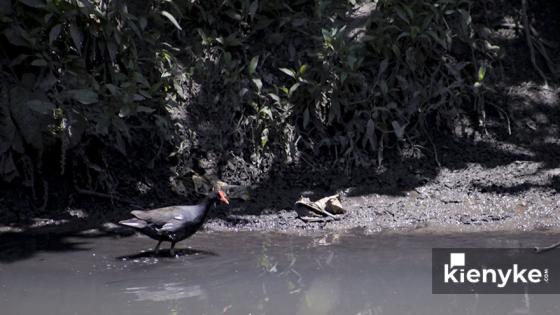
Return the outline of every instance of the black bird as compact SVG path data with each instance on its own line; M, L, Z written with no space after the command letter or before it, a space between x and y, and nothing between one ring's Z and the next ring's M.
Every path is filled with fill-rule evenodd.
M157 255L160 246L163 241L167 241L171 242L170 253L174 257L174 247L176 243L189 237L199 230L203 224L211 206L218 200L229 205L229 201L222 190L210 192L204 200L198 204L194 205L179 205L160 208L145 211L139 210L130 211L135 218L127 220L120 221L119 224L133 228L153 239L159 242L154 250Z

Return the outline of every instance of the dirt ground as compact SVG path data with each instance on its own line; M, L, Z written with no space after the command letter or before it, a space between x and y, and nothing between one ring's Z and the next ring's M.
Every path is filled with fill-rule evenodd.
M528 97L515 100L525 103L524 111L529 106L535 106L533 114L527 116L527 122L520 122L515 128L518 136L501 135L497 133L482 136L474 133L469 138L437 143L441 167L436 166L432 157L404 159L401 163L387 165L380 169L359 170L348 176L327 172L306 175L303 171L273 176L264 188L255 191L256 200L247 202L234 202L230 208L219 211L207 224L208 230L258 230L284 232L303 232L307 231L361 229L367 233L391 230L409 231L413 230L441 232L490 231L560 231L560 201L557 196L560 189L560 141L557 136L558 126L558 91L533 87L532 92L526 92ZM301 194L316 199L338 192L342 195L342 205L349 211L342 219L323 223L305 223L297 218L293 203ZM531 124L533 118L542 115L541 110L548 110L548 120L541 123ZM549 97L550 103L531 103L531 97L538 99Z
M458 125L453 136L444 135L433 139L437 149L438 165L429 144L421 150L403 150L397 155L386 157L382 166L354 170L349 174L332 166L319 162L313 167L304 165L287 168L277 168L259 181L250 192L251 200L232 200L230 207L220 207L212 212L204 229L211 231L269 231L287 233L310 233L358 229L366 233L386 231L470 232L475 231L545 231L560 232L560 114L559 88L553 83L544 84L532 69L523 37L515 37L511 28L506 22L498 33L502 32L503 44L511 55L504 59L503 70L509 79L500 86L499 97L493 100L506 112L492 112L492 106L488 106L488 120L486 128L474 128L467 122ZM48 213L31 213L20 208L25 193L0 192L0 232L29 231L80 231L94 229L109 231L116 229L112 223L127 216L128 211L135 208L151 208L194 201L169 192L156 182L136 185L124 202L89 196L83 196ZM293 203L302 195L314 200L334 193L340 193L343 206L349 211L339 220L317 223L306 223L297 218ZM555 43L560 42L557 33L546 36ZM558 48L558 44L550 52L550 56L557 56ZM168 184L167 177L161 182Z

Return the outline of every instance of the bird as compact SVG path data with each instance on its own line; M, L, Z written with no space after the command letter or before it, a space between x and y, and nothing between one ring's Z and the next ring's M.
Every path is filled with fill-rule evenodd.
M170 251L171 256L175 256L174 248L176 243L185 239L193 235L201 228L212 205L216 205L217 200L228 205L229 201L222 190L216 190L210 192L201 202L195 205L177 205L143 211L144 210L136 210L129 212L135 217L127 220L119 221L121 225L133 228L141 233L146 235L151 238L158 241L154 251L158 256L160 246L163 241L167 241L171 242Z

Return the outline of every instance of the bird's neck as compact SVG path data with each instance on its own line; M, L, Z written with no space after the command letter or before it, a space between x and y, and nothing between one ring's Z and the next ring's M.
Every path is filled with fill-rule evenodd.
M215 203L215 199L214 198L206 197L201 203L203 206L203 211L205 215Z
M199 219L199 220L203 221L205 220L210 209L213 205L215 202L216 201L212 198L207 197L200 203L202 206L202 208L200 212L199 212L197 216Z

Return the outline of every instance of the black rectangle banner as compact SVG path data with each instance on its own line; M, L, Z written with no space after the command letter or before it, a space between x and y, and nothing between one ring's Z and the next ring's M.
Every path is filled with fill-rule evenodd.
M543 253L537 253L532 249L476 248L434 248L432 252L432 294L520 294L560 294L560 250L554 250Z

